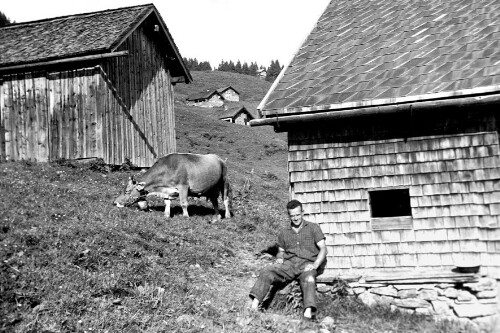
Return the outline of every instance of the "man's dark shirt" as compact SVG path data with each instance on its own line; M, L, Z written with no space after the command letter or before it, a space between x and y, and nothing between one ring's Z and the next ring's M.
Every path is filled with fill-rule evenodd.
M278 236L278 244L284 251L284 260L288 260L294 257L301 258L313 262L315 261L320 251L316 244L320 241L325 238L325 237L319 225L307 221L303 221L303 225L297 234L293 229L291 225L285 229L281 230Z

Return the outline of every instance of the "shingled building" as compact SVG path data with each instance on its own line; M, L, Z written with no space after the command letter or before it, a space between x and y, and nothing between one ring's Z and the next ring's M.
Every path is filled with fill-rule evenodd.
M10 25L0 28L0 159L46 161L64 158L69 159L99 157L109 164L120 164L127 160L140 167L152 166L156 158L176 150L174 117L173 86L180 82L189 83L192 79L164 22L154 5L136 6L67 16Z
M496 1L399 1L389 0L367 1L332 0L308 37L273 85L259 107L262 118L251 121L252 126L271 125L278 131L288 131L290 196L303 202L308 219L319 224L327 236L328 256L327 275L383 283L394 282L378 295L390 295L389 305L401 305L400 293L391 285L399 283L434 283L433 288L441 281L467 283L479 277L460 275L465 266L481 266L480 274L500 279L500 153L499 138L500 76L500 3ZM405 304L406 308L437 312L471 318L494 315L496 305L487 308L482 302L466 305L452 302L454 307L435 305L436 299Z

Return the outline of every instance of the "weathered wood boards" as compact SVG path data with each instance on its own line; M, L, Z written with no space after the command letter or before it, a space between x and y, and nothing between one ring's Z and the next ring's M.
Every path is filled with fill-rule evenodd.
M16 160L21 159L44 160L48 160L48 137L47 133L48 123L48 108L47 81L37 73L26 73L4 77L2 84L0 105L1 105L0 119L1 123L0 156L2 160Z
M382 121L347 121L341 124L295 127L289 129L289 169L291 195L303 202L308 219L320 224L327 237L329 274L363 274L370 270L391 271L421 267L437 268L444 267L452 268L458 259L474 262L493 268L500 268L500 148L495 118L488 112L465 115L455 112L448 121L445 115L438 121L427 118L407 131L396 126L384 125ZM369 192L375 190L408 188L412 215L389 218L372 218Z
M0 97L0 160L19 160L48 161L62 158L71 159L98 157L110 164L120 164L128 160L135 165L143 167L151 166L158 157L175 151L175 125L173 95L174 91L166 61L156 42L140 26L126 40L118 53L128 52L128 56L99 59L99 64L78 63L71 69L19 73L1 76Z

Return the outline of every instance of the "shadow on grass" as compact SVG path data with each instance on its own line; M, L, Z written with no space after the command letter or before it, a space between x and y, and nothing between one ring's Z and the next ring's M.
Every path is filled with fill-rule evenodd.
M188 205L188 212L189 216L214 216L215 212L213 208L209 208L205 206L197 205ZM183 212L182 207L178 206L171 206L170 217L178 216L182 216ZM164 213L165 207L163 206L154 206L149 208L149 210L154 211L160 212ZM219 213L223 219L225 215L225 210L221 209L220 208Z

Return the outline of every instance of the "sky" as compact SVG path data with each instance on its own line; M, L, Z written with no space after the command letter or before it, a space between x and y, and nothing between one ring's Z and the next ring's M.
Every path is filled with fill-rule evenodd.
M79 1L57 0L7 0L0 3L0 9L11 21L23 22L47 18L150 3L155 5L166 24L182 56L186 58L196 58L200 61L209 61L213 67L217 67L222 60L228 61L255 62L260 66L268 67L272 60L278 60L282 66L287 64L311 31L330 0L157 0L91 0Z

